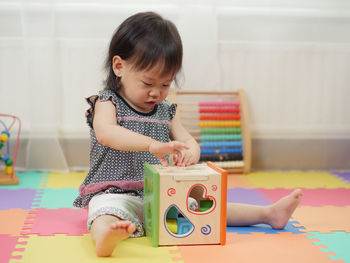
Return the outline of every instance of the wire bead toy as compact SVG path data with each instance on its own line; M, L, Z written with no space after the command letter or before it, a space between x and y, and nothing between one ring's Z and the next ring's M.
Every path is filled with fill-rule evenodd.
M1 149L0 157L0 161L4 162L6 168L2 171L0 171L0 185L11 185L18 184L19 181L14 169L16 161L20 133L21 131L21 121L18 117L13 115L5 114L0 113L0 117L7 118L11 118L11 123L7 126L5 122L0 119L0 123L4 130L0 132L0 151ZM13 158L11 158L10 149L10 139L11 135L10 131L17 122L18 128L15 147L14 148Z

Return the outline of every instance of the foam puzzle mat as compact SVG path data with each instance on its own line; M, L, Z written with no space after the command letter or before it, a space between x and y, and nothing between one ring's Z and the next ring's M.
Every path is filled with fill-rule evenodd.
M128 239L120 243L110 258L99 258L95 255L93 242L86 228L87 210L72 207L72 203L78 192L79 186L86 174L85 172L73 172L66 174L43 172L29 172L17 173L21 184L10 186L0 186L0 263L77 262L119 262L124 263L133 262L138 263L147 262L154 263L181 262L185 263L244 262L350 262L350 171L321 172L311 171L259 171L244 175L235 175L229 176L227 197L229 202L267 206L288 194L295 188L300 188L304 191L302 201L285 228L281 231L262 224L244 227L227 227L227 245L174 246L152 247L149 239L145 237Z

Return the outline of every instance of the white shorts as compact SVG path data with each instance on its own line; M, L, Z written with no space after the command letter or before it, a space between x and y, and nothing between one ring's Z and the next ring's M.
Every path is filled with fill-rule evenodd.
M120 219L130 221L136 225L136 231L129 237L139 237L144 235L144 231L142 226L143 218L143 201L138 197L125 194L118 194L105 193L96 195L90 200L88 210L88 219L87 224L88 230L90 230L92 222L98 217L102 215L112 215L116 216Z

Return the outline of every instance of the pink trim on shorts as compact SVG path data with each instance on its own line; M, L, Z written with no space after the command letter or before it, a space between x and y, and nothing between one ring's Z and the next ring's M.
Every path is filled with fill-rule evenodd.
M93 184L91 184L87 186L80 186L79 191L80 195L86 195L86 194L98 192L109 187L110 186L114 186L127 190L142 190L143 188L143 180L138 180L140 181L112 181L104 182Z

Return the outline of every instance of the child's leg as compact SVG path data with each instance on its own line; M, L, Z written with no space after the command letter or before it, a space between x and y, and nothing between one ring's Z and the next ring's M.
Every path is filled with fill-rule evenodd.
M300 189L296 189L290 194L284 197L272 205L270 206L259 206L244 204L238 204L228 203L227 210L227 226L245 226L263 223L270 225L273 229L283 229L288 222L290 217L298 205L300 201L302 195L302 191Z
M115 216L109 215L103 215L96 218L93 222L90 229L92 237L95 243L96 247L96 252L97 256L103 257L107 257L111 255L114 249L119 242L127 238L134 232L136 228L135 224L134 224L129 221L124 221Z
M89 201L89 213L87 225L92 237L95 242L96 248L96 253L98 256L105 257L110 256L119 242L127 238L132 234L135 237L143 235L142 220L142 214L143 202L140 198L123 194L102 194L96 195Z

